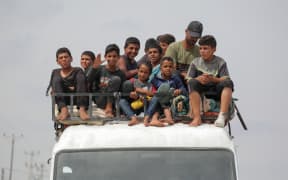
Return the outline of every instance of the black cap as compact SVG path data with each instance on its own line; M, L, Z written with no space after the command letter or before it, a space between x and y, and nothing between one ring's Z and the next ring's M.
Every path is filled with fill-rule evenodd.
M201 22L197 21L194 21L190 22L187 28L187 29L192 37L196 37L200 38L202 34L203 28L203 26Z

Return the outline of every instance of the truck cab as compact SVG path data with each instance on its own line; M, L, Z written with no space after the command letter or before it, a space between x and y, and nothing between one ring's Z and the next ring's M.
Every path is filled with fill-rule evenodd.
M151 127L146 127L142 124L130 127L124 122L119 123L108 123L102 126L77 125L67 127L53 148L51 174L51 180L155 180L238 180L237 159L235 146L231 138L225 129L216 127L210 124L204 124L198 127L190 127L186 124L180 123L163 128Z

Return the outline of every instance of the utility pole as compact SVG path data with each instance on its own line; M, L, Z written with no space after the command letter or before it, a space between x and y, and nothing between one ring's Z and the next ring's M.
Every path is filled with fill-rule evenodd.
M4 168L1 168L1 180L4 180L4 172L5 174Z
M37 171L35 176L35 180L37 179L38 180L43 180L44 176L44 164L42 163L37 163L36 166L36 171Z
M39 162L35 162L36 156L40 154L40 151L28 151L30 152L25 151L24 153L28 156L28 160L25 162L25 166L28 170L28 180L43 180L44 178L45 165L44 164Z
M44 176L44 164L40 164L40 171L39 180L43 180Z
M15 136L16 135L12 134L12 136L11 140L12 138L11 143L11 150L10 163L9 178L9 180L12 180L13 164L14 156L14 150L15 140Z
M34 171L36 171L33 169L37 168L37 164L35 163L34 162L34 158L35 156L40 154L40 152L38 151L34 152L36 151L25 152L27 151L23 152L28 156L29 162L26 162L25 165L28 169L28 180L30 180L37 179Z
M18 137L23 137L23 135L17 136L14 135L16 134L13 134L9 136L5 134L3 134L4 137L11 138L11 148L10 163L9 176L9 180L12 180L13 168L14 154L15 138Z

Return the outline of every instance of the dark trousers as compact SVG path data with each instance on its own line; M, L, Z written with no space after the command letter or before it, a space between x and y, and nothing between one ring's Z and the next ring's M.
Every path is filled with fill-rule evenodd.
M102 88L97 92L102 93L100 92L107 93L111 93L118 92L120 89L121 85L121 81L120 77L116 76L112 76L108 83L108 86L104 88ZM112 96L98 96L94 98L94 100L98 107L104 109L107 103L109 102L114 103L114 97Z
M205 93L205 96L208 98L212 98L216 100L220 100L221 99L221 95L222 91L225 87L231 88L233 92L234 87L233 82L233 81L229 79L223 81L216 84L214 83L204 84L206 85L201 84L200 82L195 79L192 79L188 81L188 85L189 93L196 91L200 94Z
M52 80L52 87L54 92L57 93L73 93L77 92L82 93L87 92L86 83L85 84L86 81L85 76L77 76L76 79L76 85L72 86L67 86L67 85L63 79L59 76L55 76ZM58 106L59 110L64 107L71 104L69 96L56 96L55 99L56 103ZM73 101L73 105L77 105L78 109L80 106L84 106L87 110L88 106L88 97L80 96L76 96L78 97L74 97Z

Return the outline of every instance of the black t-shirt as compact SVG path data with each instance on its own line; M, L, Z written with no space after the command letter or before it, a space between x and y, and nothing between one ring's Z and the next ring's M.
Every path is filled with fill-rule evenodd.
M120 77L121 81L121 85L126 79L126 77L124 73L124 72L119 69L117 69L114 71L109 71L106 67L105 65L101 65L101 66L95 69L94 68L92 69L90 74L88 75L88 79L89 89L93 92L97 91L101 89L101 87L99 87L99 84L102 82L108 82L111 78L112 76L116 76Z
M57 88L54 82L56 78L60 78L61 79L61 83L63 90L63 92L76 92L77 90L77 86L84 86L81 88L80 89L85 92L86 86L85 76L83 71L81 68L77 67L73 67L73 69L71 73L66 77L62 77L61 74L61 68L57 69L55 69L52 71L51 80L52 81L51 83L52 87L54 90L57 89Z

